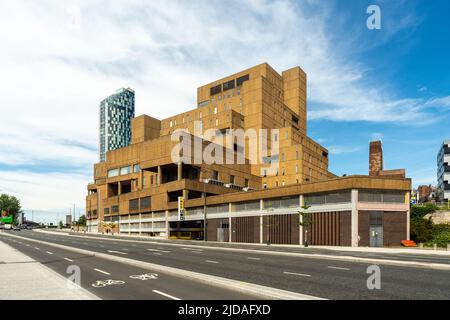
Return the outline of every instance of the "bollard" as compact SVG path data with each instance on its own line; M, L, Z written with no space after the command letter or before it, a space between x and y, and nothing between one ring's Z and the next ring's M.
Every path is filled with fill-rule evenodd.
M436 250L437 250L437 245L435 242L433 245L433 249Z
M423 248L424 247L423 243L419 243L419 248Z
M447 251L450 251L450 244L447 244Z

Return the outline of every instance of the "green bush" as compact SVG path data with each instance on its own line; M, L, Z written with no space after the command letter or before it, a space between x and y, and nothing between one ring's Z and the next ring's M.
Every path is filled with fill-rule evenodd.
M411 239L417 243L421 243L430 241L433 237L433 224L431 220L432 219L414 218L410 221Z
M419 218L423 218L426 214L435 212L439 209L435 204L431 203L428 203L430 204L420 205L415 205L411 206L411 215L410 213L411 219Z
M435 238L434 236L433 242L437 244L438 246L443 247L447 247L448 244L450 244L450 231L446 231L439 233Z

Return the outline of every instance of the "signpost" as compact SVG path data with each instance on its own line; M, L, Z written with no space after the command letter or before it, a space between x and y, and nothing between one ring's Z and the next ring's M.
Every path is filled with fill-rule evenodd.
M184 221L185 219L184 199L184 198L185 197L178 197L178 220L180 221Z

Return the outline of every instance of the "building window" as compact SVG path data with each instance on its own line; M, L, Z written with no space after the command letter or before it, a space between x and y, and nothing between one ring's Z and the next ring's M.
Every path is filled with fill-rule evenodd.
M295 168L295 173L298 174L298 165L296 165Z
M234 175L230 175L230 182L231 184L235 184L235 176Z
M139 210L139 200L137 199L133 199L129 201L129 211L135 211Z
M170 121L169 126L171 129L173 127L173 123L171 119Z
M138 164L134 165L133 170L134 173L138 173L140 170L140 166L141 165Z
M217 107L214 107L214 114L217 114Z
M119 170L117 167L116 169L112 169L108 170L108 177L117 177L119 174Z
M233 78L233 80L223 83L223 91L224 91L235 88L235 81Z
M131 173L131 166L128 166L120 168L120 175L126 175Z
M249 80L249 76L248 74L243 76L242 76L236 79L236 86L239 86L243 84L243 82L247 81Z
M219 180L219 175L218 171L215 171L215 169L212 173L212 179L215 180Z
M220 85L213 86L215 87L210 88L210 94L211 96L222 92L222 85L218 84Z
M296 160L299 160L299 151L296 151Z
M244 181L244 187L249 187L249 181L250 180L246 179Z
M151 205L151 197L145 197L140 199L140 206L141 210L148 209L150 209Z

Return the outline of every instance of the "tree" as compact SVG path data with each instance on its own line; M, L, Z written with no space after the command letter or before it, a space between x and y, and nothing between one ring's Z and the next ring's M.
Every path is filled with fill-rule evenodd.
M63 222L62 221L61 219L58 224L58 225L61 230L64 226Z
M86 217L85 215L81 215L78 220L77 223L77 225L82 226L86 226Z
M6 194L1 194L0 197L0 213L5 211L6 212L11 215L13 215L13 220L16 221L18 215L21 211L21 207L19 199L18 199L14 196L10 196Z
M311 206L305 205L301 207L304 211L299 211L299 225L300 225L305 228L306 234L306 238L304 242L306 248L308 245L308 241L307 237L308 229L311 227L312 223L312 213L305 211Z

